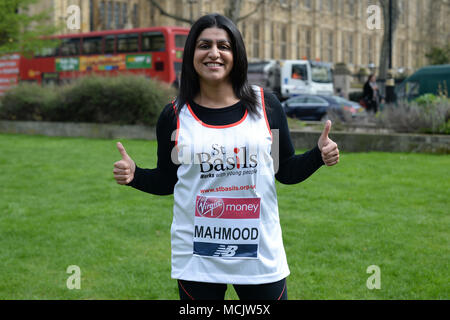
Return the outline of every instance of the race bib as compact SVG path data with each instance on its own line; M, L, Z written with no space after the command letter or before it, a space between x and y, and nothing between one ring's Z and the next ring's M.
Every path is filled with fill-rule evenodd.
M209 257L224 258L258 258L258 249L260 234L260 198L233 198L211 197L197 196L195 208L193 250L194 255Z

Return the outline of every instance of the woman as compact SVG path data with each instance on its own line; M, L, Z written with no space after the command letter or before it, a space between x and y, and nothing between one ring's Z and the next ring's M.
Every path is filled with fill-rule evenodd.
M378 110L379 98L379 92L378 87L376 82L376 78L374 74L371 74L364 85L363 90L363 98L366 105L368 111L372 111L376 114Z
M261 88L252 87L247 84L247 61L245 48L241 35L235 25L227 18L217 14L202 16L192 27L187 39L184 52L179 94L175 102L166 106L160 116L157 126L158 156L157 169L142 169L135 165L119 141L117 146L123 158L114 164L114 176L119 184L125 184L152 194L174 194L174 212L171 230L172 260L172 278L177 279L181 299L224 299L227 284L233 284L240 299L287 299L286 278L289 274L280 228L274 176L281 182L287 184L297 183L307 178L323 164L331 166L339 162L339 151L336 144L328 138L331 122L327 123L316 147L305 154L295 155L284 113L280 103L273 94L264 93ZM279 171L275 173L272 151L273 130L279 131Z

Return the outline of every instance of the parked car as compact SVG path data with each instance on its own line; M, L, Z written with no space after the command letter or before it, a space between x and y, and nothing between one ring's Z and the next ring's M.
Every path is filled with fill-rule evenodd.
M339 96L335 96L331 97L333 98L339 103L340 103L344 111L349 112L352 116L353 117L362 116L367 113L366 112L365 108L360 104L356 102L349 100Z
M306 95L298 95L287 100L282 103L283 108L287 116L304 120L310 120L319 121L327 119L328 117L327 113L332 110L343 120L345 120L345 112L349 112L354 117L364 114L364 108L356 102L349 101L339 96L315 95Z

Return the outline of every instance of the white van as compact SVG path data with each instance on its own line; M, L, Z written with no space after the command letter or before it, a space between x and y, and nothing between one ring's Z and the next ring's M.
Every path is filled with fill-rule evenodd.
M284 100L299 94L311 94L330 95L334 94L332 71L332 65L327 63L308 61L310 60L282 60L278 61L272 60L249 63L248 70L248 83L259 85L276 93L280 100Z

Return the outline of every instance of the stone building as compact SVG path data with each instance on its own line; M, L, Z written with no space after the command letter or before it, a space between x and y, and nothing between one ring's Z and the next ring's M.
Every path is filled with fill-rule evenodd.
M367 21L373 15L373 11L368 11L369 6L380 4L377 0L241 0L242 5L240 9L241 16L254 12L247 18L238 22L238 26L243 34L250 60L279 59L300 59L305 58L334 63L344 62L353 73L363 69L369 71L376 68L380 58L380 50L383 34L383 22L380 23L381 29L368 28ZM450 0L399 0L401 11L393 51L393 66L400 72L410 73L427 63L424 53L433 45L441 46L450 42L450 25L448 21L450 14ZM161 13L151 0L40 0L38 5L30 10L50 9L54 24L63 23L68 18L67 7L74 4L81 8L81 23L79 32L88 32L94 30L100 30L167 25L189 26L189 23L176 20ZM194 20L203 14L215 12L222 13L231 0L154 0L167 13L189 20ZM63 33L76 32L63 27Z

